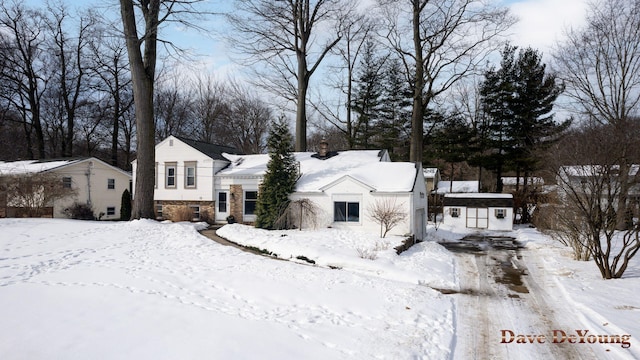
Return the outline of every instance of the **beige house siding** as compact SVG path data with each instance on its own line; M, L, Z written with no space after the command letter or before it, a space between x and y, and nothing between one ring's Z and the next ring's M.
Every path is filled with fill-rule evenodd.
M76 203L86 204L90 205L95 216L102 220L114 220L120 218L120 211L122 194L125 189L129 189L131 177L128 173L113 167L95 158L91 158L57 169L53 169L51 172L62 178L67 177L71 177L71 186L76 192L75 196L57 201L53 205L53 216L57 218L66 218L65 209ZM114 179L114 184L113 189L109 189L109 179ZM113 210L111 215L109 210Z

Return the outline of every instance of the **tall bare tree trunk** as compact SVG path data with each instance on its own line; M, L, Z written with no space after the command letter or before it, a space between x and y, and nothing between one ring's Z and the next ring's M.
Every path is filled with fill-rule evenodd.
M306 102L308 86L308 76L309 74L307 70L306 55L300 51L298 54L298 81L297 100L296 123L296 130L295 151L302 152L307 150L307 130L306 107Z
M120 0L122 18L131 70L135 108L136 120L137 148L137 159L136 180L134 192L134 200L132 212L132 219L147 218L154 218L154 202L155 156L155 125L153 117L153 94L155 73L158 20L160 0L151 0L145 3L144 13L145 33L143 39L138 39L134 9L132 0ZM144 57L141 50L141 44L144 44Z
M410 162L422 163L423 153L423 133L424 103L422 98L425 84L424 79L424 67L423 48L420 27L420 18L423 6L419 0L412 1L413 9L412 19L413 35L415 54L415 77L411 126L410 153Z

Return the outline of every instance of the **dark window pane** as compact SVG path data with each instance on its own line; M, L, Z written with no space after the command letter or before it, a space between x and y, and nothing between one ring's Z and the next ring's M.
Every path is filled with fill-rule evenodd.
M226 213L227 211L227 193L225 192L220 192L218 195L218 212Z
M348 203L348 207L347 211L348 217L347 221L352 222L359 222L359 203Z
M257 197L257 191L249 191L245 192L245 214L248 215L254 215L255 213Z
M346 202L334 202L334 221L337 222L342 222L346 221Z

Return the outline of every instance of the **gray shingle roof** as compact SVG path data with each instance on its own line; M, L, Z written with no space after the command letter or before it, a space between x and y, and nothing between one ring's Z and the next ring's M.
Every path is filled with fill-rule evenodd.
M242 153L241 151L235 148L228 146L213 144L201 141L176 136L176 138L197 150L210 157L215 160L228 160L222 156L222 153L225 153L241 155Z

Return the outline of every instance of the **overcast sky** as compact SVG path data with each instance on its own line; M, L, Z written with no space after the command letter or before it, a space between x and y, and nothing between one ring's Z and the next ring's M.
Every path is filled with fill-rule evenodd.
M505 0L504 3L508 5L512 11L521 20L515 26L513 30L514 34L513 41L514 44L522 47L530 46L547 54L555 43L562 39L563 31L569 27L579 27L583 25L585 17L587 0Z
M572 26L581 26L584 22L585 13L587 0L502 0L503 4L509 7L514 15L518 17L520 21L512 28L512 44L522 47L530 46L543 52L546 59L555 43L562 39L563 31ZM174 28L175 33L183 44L187 46L193 46L195 52L208 55L200 59L207 67L220 75L232 73L239 67L230 61L225 45L209 38L205 38L191 31L185 34Z

